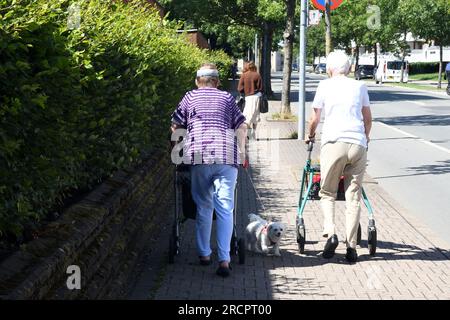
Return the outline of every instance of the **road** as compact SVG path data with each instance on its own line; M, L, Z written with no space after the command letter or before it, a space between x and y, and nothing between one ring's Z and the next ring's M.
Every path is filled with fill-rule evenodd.
M434 231L438 237L450 243L450 97L443 94L379 85L368 81L369 92L374 121L369 148L367 172L409 212ZM307 74L307 118L309 118L310 107L318 82L326 77L321 75ZM276 93L281 91L281 73L274 73L273 89ZM298 77L294 77L292 100L298 102ZM297 112L297 103L293 103L293 112Z

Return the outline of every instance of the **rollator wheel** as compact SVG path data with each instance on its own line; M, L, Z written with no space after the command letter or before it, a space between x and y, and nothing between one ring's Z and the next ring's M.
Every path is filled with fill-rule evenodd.
M245 263L246 251L245 239L241 238L238 242L238 252L239 264L243 264Z
M177 245L177 240L175 235L173 234L170 236L169 243L168 262L171 264L175 263L174 262L174 257L177 253L178 250Z
M357 234L357 245L360 245L361 243L362 235L361 224L359 224Z
M297 239L299 251L302 255L305 252L306 236L305 224L299 224L297 227Z
M373 227L369 227L368 236L368 244L369 254L373 256L374 255L375 255L377 247L377 232L375 228Z

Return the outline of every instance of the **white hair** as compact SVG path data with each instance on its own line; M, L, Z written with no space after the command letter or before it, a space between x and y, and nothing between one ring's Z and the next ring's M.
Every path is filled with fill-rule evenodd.
M339 74L343 74L347 75L349 73L350 67L350 63L349 58L344 52L336 51L332 51L328 56L326 62L326 66L327 72L330 72L334 74L334 75Z

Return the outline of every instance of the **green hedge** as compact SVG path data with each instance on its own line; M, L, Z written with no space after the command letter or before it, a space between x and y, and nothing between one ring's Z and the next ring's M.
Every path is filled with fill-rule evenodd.
M137 0L125 5L120 1L90 0L78 0L81 16L81 25L71 30L68 23L69 7L75 1L61 0L0 0L0 233L11 232L19 235L27 222L42 219L48 213L62 205L65 199L82 190L88 190L118 169L125 167L160 148L167 146L169 116L184 93L194 86L195 71L201 63L206 61L218 63L224 79L232 62L224 53L212 53L196 48L176 33L177 25L160 19L158 14Z
M418 63L410 63L409 75L410 74L412 75L417 74L435 73L439 72L439 62L420 62ZM443 65L443 70L445 71L446 62L444 62Z

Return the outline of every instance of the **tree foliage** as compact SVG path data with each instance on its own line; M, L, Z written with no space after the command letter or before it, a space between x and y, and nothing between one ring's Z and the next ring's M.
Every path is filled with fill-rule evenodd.
M427 40L435 40L438 45L446 46L450 44L450 2L447 0L409 0L410 20L409 28L412 33L417 36Z
M196 69L204 61L218 62L223 74L229 69L230 59L223 53L209 53L196 48L175 32L179 26L160 19L158 14L136 0L126 6L120 1L78 0L82 19L79 28L72 28L67 24L70 0L0 0L0 233L6 231L19 233L26 222L41 218L76 191L88 189L113 172L152 154L156 154L166 145L170 114L185 91L193 87Z

